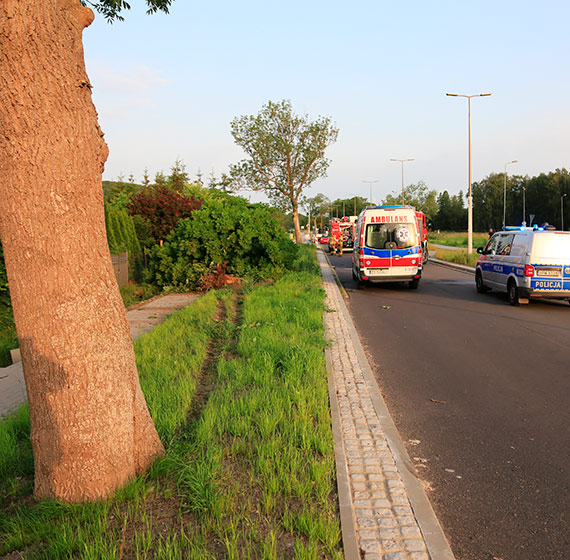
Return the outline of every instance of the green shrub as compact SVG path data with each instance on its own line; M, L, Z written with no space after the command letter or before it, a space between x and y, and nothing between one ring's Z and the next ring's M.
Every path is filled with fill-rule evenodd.
M11 308L11 303L8 282L3 252L2 244L0 242L0 308Z
M239 277L268 278L286 271L296 256L297 248L289 239L277 220L265 204L250 204L240 197L226 196L219 199L207 199L199 210L193 211L192 218L180 220L176 230L162 247L156 246L151 252L146 280L162 288L168 286L178 289L193 289L215 284L210 276L231 274Z
M142 253L141 246L138 239L133 219L124 208L120 208L105 203L105 218L108 243L111 254L118 254L128 251L129 255L129 268L132 276L139 282L142 275Z

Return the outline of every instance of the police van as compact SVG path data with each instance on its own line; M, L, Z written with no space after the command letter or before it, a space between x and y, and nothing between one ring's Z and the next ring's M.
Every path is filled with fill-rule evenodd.
M375 283L384 282L407 282L410 288L414 289L418 287L422 272L422 235L418 228L417 212L412 206L402 205L394 206L379 206L366 208L359 216L356 227L352 257L352 277L359 282L367 281Z
M484 293L490 289L506 292L510 304L528 303L530 298L539 298L543 297L570 300L570 232L555 231L553 227L540 228L508 227L503 231L495 233L489 240L485 248L478 248L477 252L481 255L477 263L475 275L476 288L479 293Z

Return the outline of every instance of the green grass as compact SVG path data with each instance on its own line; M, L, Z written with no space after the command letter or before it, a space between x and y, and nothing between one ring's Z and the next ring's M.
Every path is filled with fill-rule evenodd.
M435 258L446 261L459 264L475 267L477 262L480 255L474 251L469 257L467 250L453 250L435 249L431 248L430 252L435 251Z
M342 558L324 347L326 343L322 321L324 295L315 263L314 247L303 247L297 270L270 284L246 287L239 293L226 290L209 293L136 341L135 348L141 381L155 424L168 451L144 474L108 499L94 504L70 505L31 498L33 469L26 407L0 424L0 556L19 550L28 559L109 558L205 559Z
M0 367L5 367L12 364L10 350L18 347L18 341L11 307L3 305L0 311ZM152 297L157 294L157 290L151 286L147 285L138 285L130 284L119 288L125 307L140 303Z
M456 247L461 247L468 248L468 236L467 232L443 232L439 233L431 231L433 232L429 232L429 242L432 243ZM485 246L488 240L488 233L473 233L473 247Z

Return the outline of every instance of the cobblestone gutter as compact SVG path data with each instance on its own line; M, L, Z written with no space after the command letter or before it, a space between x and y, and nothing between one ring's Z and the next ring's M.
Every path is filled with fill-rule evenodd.
M319 252L318 257L327 296L326 301L325 325L330 343L327 359L329 368L331 404L336 451L337 470L343 541L346 560L455 560L452 553L420 483L417 479L374 379L342 297L334 274L324 255Z

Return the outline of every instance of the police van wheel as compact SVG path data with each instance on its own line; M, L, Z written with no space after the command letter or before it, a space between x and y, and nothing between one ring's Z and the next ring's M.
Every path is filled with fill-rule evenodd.
M515 282L512 279L508 284L507 289L507 293L508 301L510 305L517 306L519 303L518 289Z
M480 271L476 271L476 289L478 293L483 294L487 292L488 290L483 281L482 275Z

